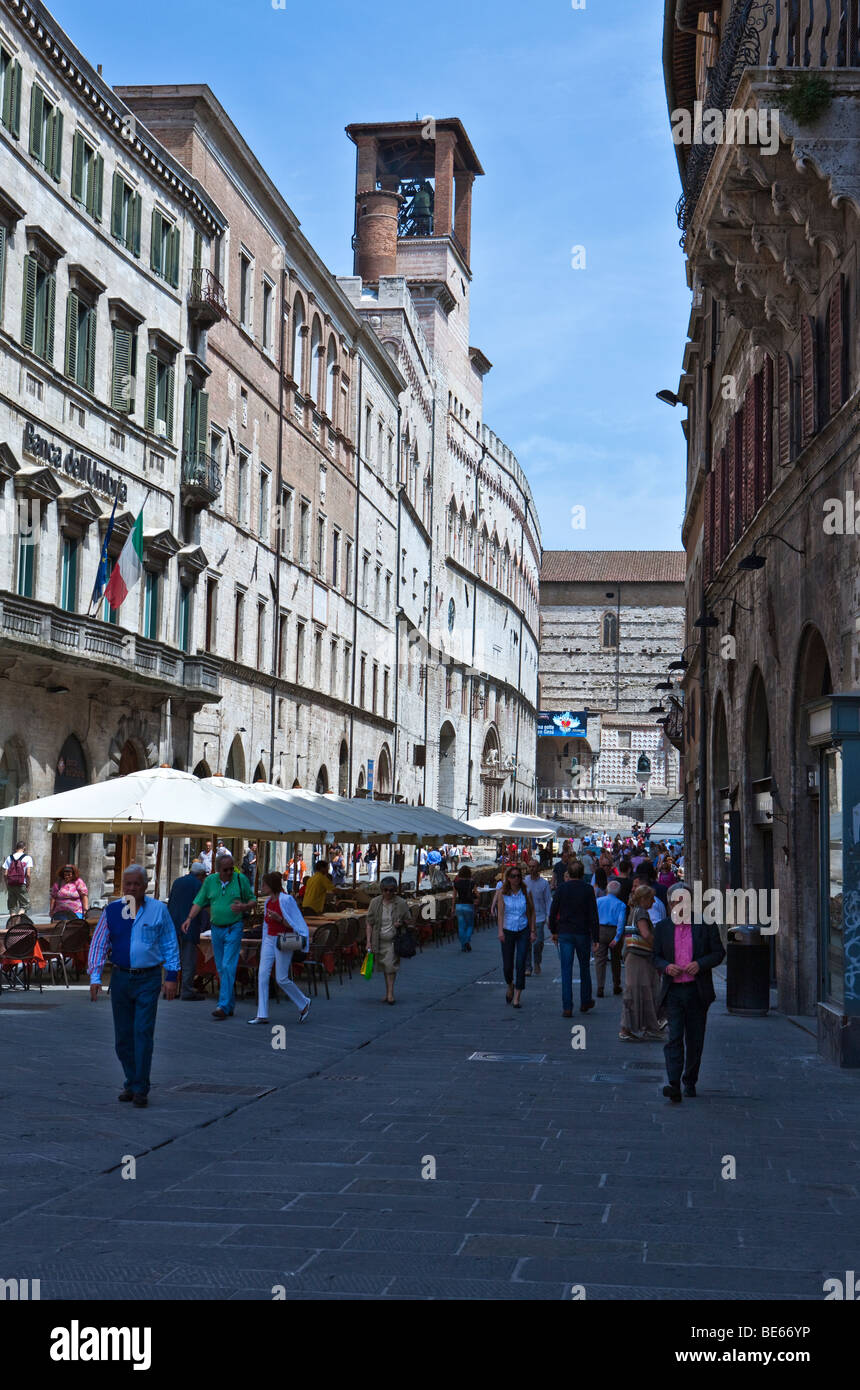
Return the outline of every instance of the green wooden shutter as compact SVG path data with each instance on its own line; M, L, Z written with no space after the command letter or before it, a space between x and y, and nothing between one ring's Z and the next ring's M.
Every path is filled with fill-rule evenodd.
M141 244L141 227L142 199L140 193L135 192L132 196L131 205L132 231L131 230L132 243L130 249L135 257L140 256Z
M156 412L157 376L157 369L158 365L156 356L152 353L147 353L145 368L145 389L144 420L145 428L151 432L155 432Z
M183 441L183 452L188 455L194 450L194 440L192 434L192 414L193 392L192 384L190 379L186 379L185 385L184 396Z
M20 123L22 76L21 64L17 61L12 61L8 77L9 107L8 119L6 121L7 127L14 138L18 138L20 134Z
M195 229L193 240L193 269L200 270L202 266L202 235L199 229Z
M37 264L34 258L28 254L24 258L24 269L22 303L22 346L33 351L35 343L35 323L37 272Z
M34 84L31 91L30 114L29 149L31 156L41 161L41 147L40 149L44 98L44 94L39 86Z
M102 218L103 200L104 159L101 155L95 155L93 160L92 177L90 188L90 213L96 221L101 222Z
M74 292L70 291L67 298L66 329L65 360L65 375L72 379L76 379L77 363L77 338L79 307L78 297Z
M46 362L52 363L54 352L55 316L56 296L56 279L55 272L46 275L44 284L45 306L42 349L41 355Z
M113 334L113 352L111 402L113 408L124 413L128 413L128 390L131 371L131 332L115 326Z
M59 182L61 177L62 155L63 113L59 107L55 107L51 119L49 134L49 142L50 148L47 167L55 181Z
M94 392L95 361L97 316L97 311L94 305L88 309L86 315L86 359L85 370L86 378L84 384L90 392Z
M4 298L5 276L6 244L6 238L7 230L5 226L0 223L0 315L2 313Z
M168 258L167 277L169 282L173 287L177 287L179 282L180 258L180 230L178 226L173 226L170 231L168 242Z
M124 181L118 172L114 172L112 186L111 232L114 238L122 240L122 222L123 200Z
M209 400L208 393L200 390L197 395L197 452L204 454L208 453L208 410Z
M171 366L166 368L165 377L165 405L166 427L166 439L171 443L174 438L174 411L175 389L175 368Z
M79 132L75 132L73 142L71 186L71 197L78 202L83 202L84 139Z
M151 269L158 274L162 273L161 257L162 237L161 233L162 223L162 217L159 209L153 209L151 227Z

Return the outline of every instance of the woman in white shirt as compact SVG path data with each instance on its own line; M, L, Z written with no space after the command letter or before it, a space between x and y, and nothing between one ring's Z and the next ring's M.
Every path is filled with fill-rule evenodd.
M290 977L289 972L293 951L277 950L277 939L280 934L292 931L301 936L306 950L309 943L309 929L295 899L283 890L282 874L274 870L261 880L266 893L264 908L264 925L258 974L258 1003L257 1016L247 1021L251 1025L268 1023L268 1005L271 970L274 963L278 984L299 1010L299 1023L305 1022L312 1001L298 987Z

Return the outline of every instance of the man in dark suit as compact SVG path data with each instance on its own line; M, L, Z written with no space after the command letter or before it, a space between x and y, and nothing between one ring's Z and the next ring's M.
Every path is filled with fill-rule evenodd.
M654 926L653 963L662 977L658 998L658 1012L664 1010L668 1020L668 1040L664 1048L668 1081L662 1093L675 1103L682 1101L682 1080L686 1097L695 1097L705 1033L707 1011L715 997L711 970L724 960L725 953L717 925L691 922L692 895L687 884L679 883L668 889L670 916Z
M184 1001L203 1001L206 995L194 988L197 952L201 930L208 928L208 914L203 918L197 918L186 932L182 932L182 924L188 916L190 908L206 877L206 870L201 860L195 860L191 865L189 873L178 877L172 885L166 907L176 928L181 963L181 990L180 999Z
M571 1017L573 1007L572 978L574 951L578 959L580 968L580 990L581 1012L588 1012L594 1005L590 968L592 952L599 940L600 927L594 890L584 879L583 864L577 860L570 867L571 878L562 881L553 898L549 918L552 938L559 950L564 1018Z

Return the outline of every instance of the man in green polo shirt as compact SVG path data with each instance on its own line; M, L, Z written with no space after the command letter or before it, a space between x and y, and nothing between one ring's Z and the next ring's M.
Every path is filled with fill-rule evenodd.
M216 871L208 875L195 899L181 930L186 933L193 918L204 908L209 909L214 960L220 981L218 1006L213 1012L213 1019L222 1020L234 1014L234 989L243 929L243 918L254 906L254 893L246 876L235 869L232 855L226 851L218 858Z

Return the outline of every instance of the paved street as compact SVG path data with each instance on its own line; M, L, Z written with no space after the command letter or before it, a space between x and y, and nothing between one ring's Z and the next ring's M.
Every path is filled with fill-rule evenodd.
M270 1299L277 1285L291 1298L565 1299L581 1284L588 1299L821 1299L823 1280L857 1267L860 1230L860 1077L824 1066L810 1034L783 1017L749 1021L729 1017L720 999L711 1014L699 1099L674 1107L662 1098L662 1047L617 1041L620 999L603 999L587 1018L587 1047L571 1049L571 1021L562 1019L555 953L550 946L543 976L529 981L521 1012L506 1006L495 935L485 930L466 956L454 945L428 950L402 968L396 1009L382 1005L380 980L333 983L330 1003L320 995L301 1029L291 1005L273 1005L271 1018L286 1025L287 1050L273 1051L270 1030L246 1028L254 1004L245 1000L230 1023L215 1024L208 1004L160 1004L150 1109L140 1112L116 1102L121 1076L113 1053L110 1004L91 1005L84 988L1 995L3 1069L0 1084L0 1277L40 1278L42 1298L187 1299ZM736 1180L720 1176L727 1154L737 1161ZM127 1155L137 1158L134 1181L121 1176ZM475 1054L514 1054L497 1060L471 1060Z

